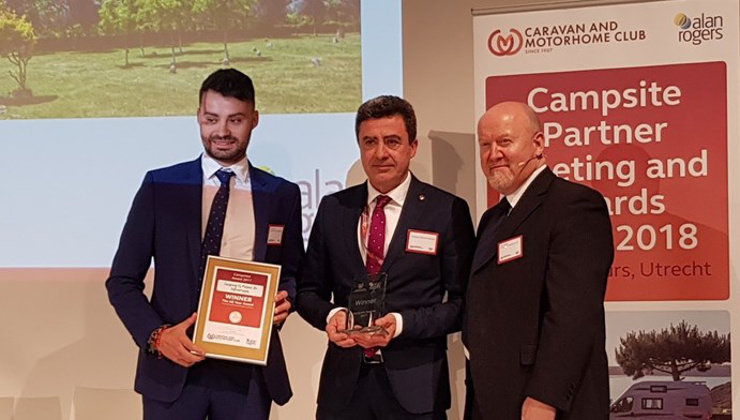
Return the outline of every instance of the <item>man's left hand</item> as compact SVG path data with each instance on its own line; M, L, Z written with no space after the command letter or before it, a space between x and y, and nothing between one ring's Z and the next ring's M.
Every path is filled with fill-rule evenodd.
M275 308L273 322L276 325L278 325L285 321L290 313L290 310L292 306L290 301L288 299L288 291L280 290L275 297Z
M522 413L521 420L554 420L556 416L556 408L541 402L530 397L527 397L522 406Z
M395 335L396 327L396 319L392 314L388 314L376 320L374 324L381 327L385 330L385 333L353 333L352 337L358 344L364 348L379 347L386 347Z

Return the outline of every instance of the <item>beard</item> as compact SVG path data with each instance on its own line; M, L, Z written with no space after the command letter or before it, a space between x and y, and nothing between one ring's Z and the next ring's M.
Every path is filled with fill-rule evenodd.
M508 190L513 184L515 176L510 170L503 171L501 170L495 170L494 172L486 177L489 185L494 189L499 192Z
M220 161L234 163L240 160L246 154L246 147L241 147L239 139L233 136L220 136L212 135L204 143L204 149L209 156ZM233 147L224 150L216 146L216 143L223 141L231 142Z

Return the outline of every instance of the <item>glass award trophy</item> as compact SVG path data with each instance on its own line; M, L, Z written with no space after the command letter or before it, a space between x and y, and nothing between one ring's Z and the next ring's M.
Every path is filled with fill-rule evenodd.
M383 316L385 309L385 298L387 278L387 273L378 273L376 274L368 274L356 282L348 297L348 309L346 330L340 331L348 334L359 333L386 334L387 332L381 327L375 325L375 320Z

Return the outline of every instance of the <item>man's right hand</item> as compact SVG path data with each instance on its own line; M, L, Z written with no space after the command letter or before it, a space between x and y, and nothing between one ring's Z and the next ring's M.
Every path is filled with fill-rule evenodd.
M346 334L338 331L346 328L346 310L340 310L331 317L325 329L329 340L337 345L341 347L348 348L357 345L356 341Z
M186 332L196 321L197 314L193 313L190 317L180 323L165 329L161 332L158 342L157 350L166 358L179 365L185 367L190 367L196 363L205 359L205 354L203 350L196 346L188 337Z

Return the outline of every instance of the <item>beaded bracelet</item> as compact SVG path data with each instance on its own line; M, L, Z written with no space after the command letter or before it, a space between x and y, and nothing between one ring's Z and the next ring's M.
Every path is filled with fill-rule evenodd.
M163 357L161 352L159 349L159 345L161 341L162 333L164 330L170 327L170 324L165 324L152 331L147 341L148 348L147 351L151 354L157 354L157 357L161 359Z

